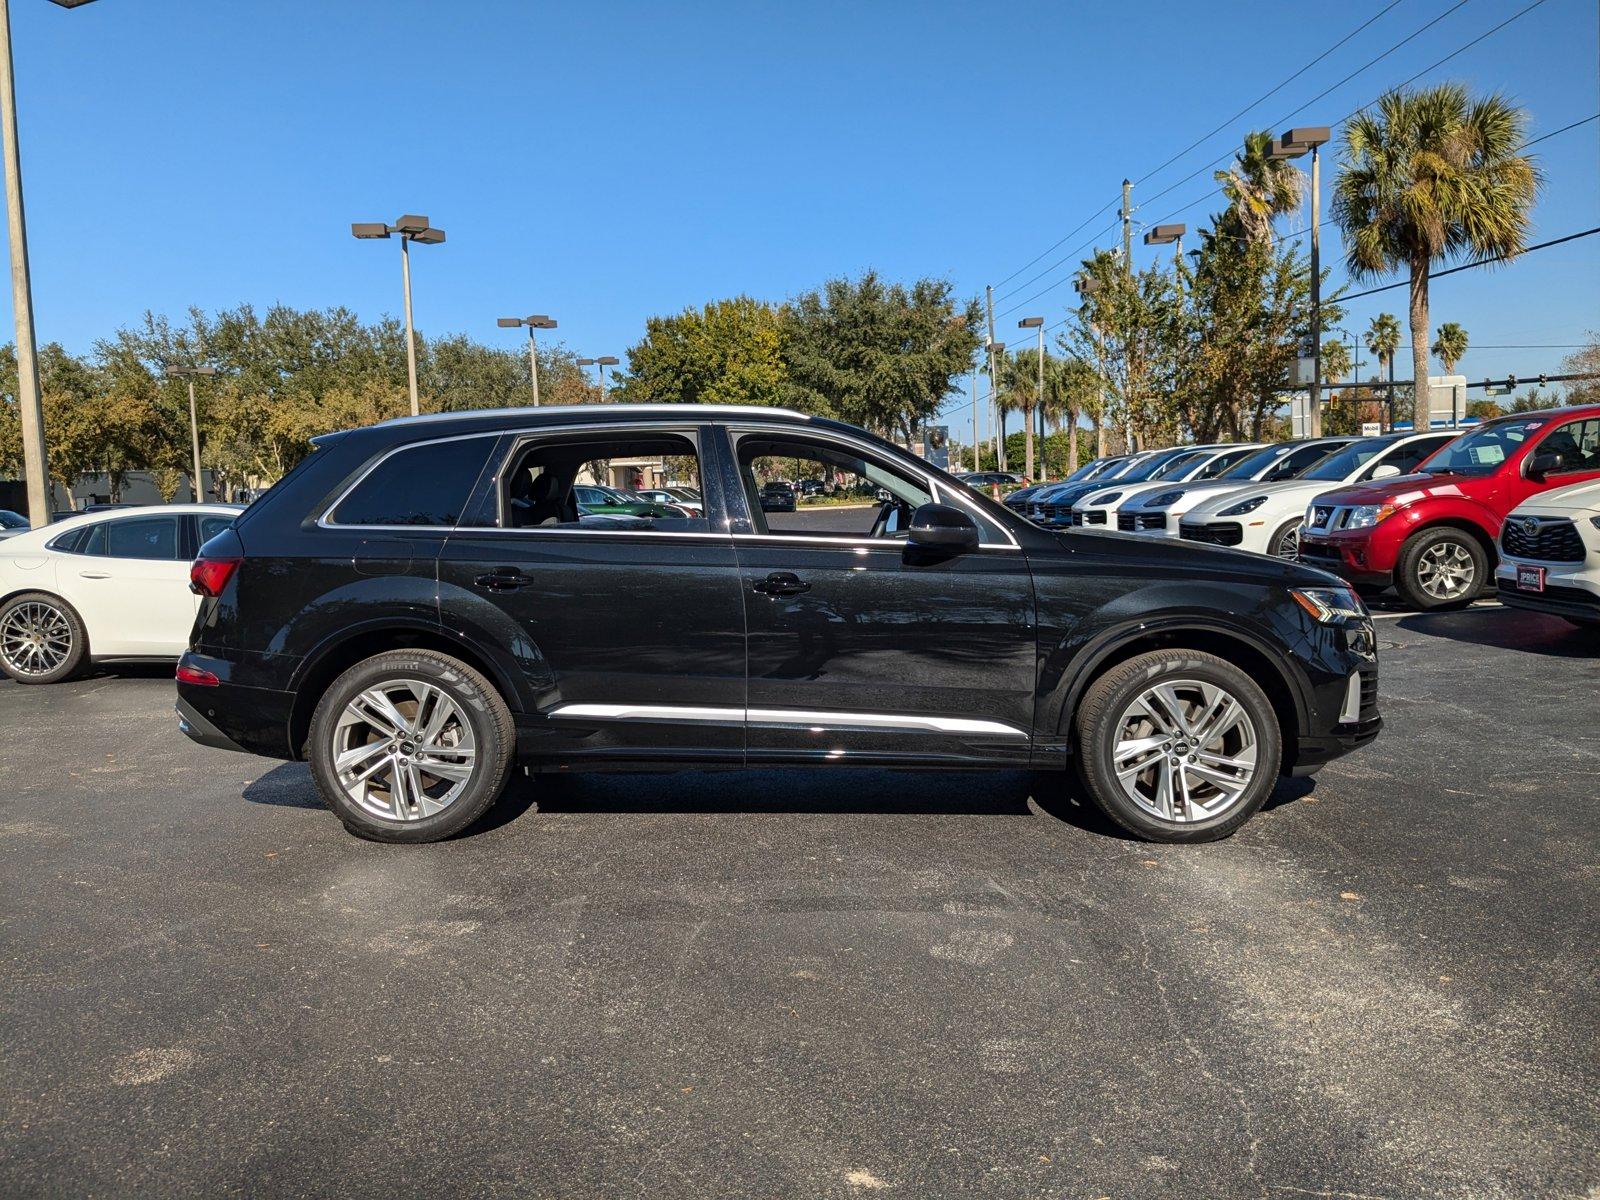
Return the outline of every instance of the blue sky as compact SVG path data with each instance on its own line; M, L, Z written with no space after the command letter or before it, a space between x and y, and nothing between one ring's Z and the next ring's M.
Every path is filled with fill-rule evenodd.
M367 317L399 311L398 247L350 239L348 223L422 211L449 232L446 246L420 248L413 257L418 327L519 344L493 324L502 313L548 312L560 320L559 338L580 354L623 354L650 315L741 292L778 301L834 275L873 267L894 278L947 275L965 295L999 282L1117 196L1124 174L1136 179L1137 221L1202 220L1216 203L1206 166L1249 128L1332 122L1520 11L1530 0L1473 0L1298 114L1296 109L1453 6L1456 0L1403 0L1346 45L1169 167L1148 173L1384 8L1388 0L1337 5L1161 0L1031 7L924 2L533 3L522 0L104 0L71 12L41 0L12 0L13 26L39 337L79 349L148 308L179 316L187 306L348 305ZM1600 236L1535 254L1507 270L1466 272L1434 285L1434 320L1466 324L1475 346L1462 367L1471 376L1556 369L1566 350L1490 348L1574 344L1600 323ZM1600 32L1594 0L1550 0L1425 76L1505 91L1530 110L1535 137L1600 111ZM1537 145L1549 182L1537 213L1534 241L1600 225L1600 121ZM1111 222L1108 214L1002 287L1002 311L1067 277L1066 265L1022 291L1012 290ZM1404 290L1354 303L1349 322L1360 329L1380 308L1404 314ZM1072 292L1063 284L1024 306L1058 320ZM1000 320L1002 339L1015 341L1018 309Z

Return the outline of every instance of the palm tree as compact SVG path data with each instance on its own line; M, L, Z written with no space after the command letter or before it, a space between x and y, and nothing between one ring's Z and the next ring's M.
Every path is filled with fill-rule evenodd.
M1411 92L1389 92L1378 100L1375 113L1357 114L1345 125L1342 170L1333 192L1332 214L1343 232L1348 270L1357 279L1370 279L1406 266L1409 271L1415 429L1427 430L1431 417L1428 378L1429 277L1434 263L1469 255L1479 260L1509 259L1525 249L1532 204L1543 179L1533 159L1518 153L1525 139L1526 113L1497 94L1474 101L1462 85L1450 83Z
M1445 374L1455 374L1457 365L1463 357L1468 347L1469 339L1466 331L1459 323L1448 322L1441 325L1438 330L1437 339L1432 348L1433 354L1439 358L1445 367Z
M1389 384L1388 393L1389 425L1393 424L1394 357L1400 344L1401 332L1398 320L1393 314L1381 313L1372 319L1365 337L1365 343L1368 349L1386 370ZM1419 431L1427 429L1430 425L1425 423ZM1431 415L1424 419L1431 423Z
M1000 373L1002 385L1001 402L1006 412L1015 411L1023 413L1025 436L1025 475L1031 479L1035 473L1034 416L1039 389L1039 357L1037 349L1025 349L1004 355Z
M1330 384L1344 380L1351 373L1351 360L1348 346L1342 339L1334 338L1323 341L1321 351L1322 382Z
M1237 233L1251 244L1264 245L1273 238L1272 222L1278 217L1297 210L1301 206L1305 183L1305 176L1287 159L1273 158L1270 153L1272 135L1268 132L1254 132L1246 135L1242 149L1227 169L1213 173L1230 203L1227 215L1237 227Z

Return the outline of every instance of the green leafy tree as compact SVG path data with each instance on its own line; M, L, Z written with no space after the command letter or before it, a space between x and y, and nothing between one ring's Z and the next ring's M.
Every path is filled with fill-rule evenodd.
M628 350L628 372L617 388L618 400L641 403L696 403L782 405L790 399L790 382L785 357L787 330L782 313L772 305L744 296L687 309L674 316L649 318L643 340Z
M1571 383L1568 388L1568 400L1573 403L1591 403L1600 402L1600 332L1592 331L1588 334L1586 345L1566 358L1564 362L1564 373L1585 376L1584 380Z
M1415 429L1429 428L1431 399L1428 378L1429 279L1432 266L1455 258L1506 259L1524 250L1541 175L1533 159L1520 153L1527 129L1526 113L1497 94L1474 100L1460 84L1450 83L1410 92L1389 92L1378 100L1375 112L1361 111L1344 126L1342 169L1333 191L1332 214L1343 231L1349 272L1357 279L1372 279L1405 266L1410 272L1409 317L1413 364Z
M1459 363L1466 353L1469 341L1467 332L1459 323L1447 322L1440 326L1432 350L1433 354L1439 358L1444 367L1444 374L1454 374Z
M978 307L976 301L956 302L950 282L926 277L909 286L886 283L871 270L856 280L832 278L820 290L804 293L784 308L790 403L806 411L827 413L866 427L911 439L917 426L935 415L968 367L978 346Z

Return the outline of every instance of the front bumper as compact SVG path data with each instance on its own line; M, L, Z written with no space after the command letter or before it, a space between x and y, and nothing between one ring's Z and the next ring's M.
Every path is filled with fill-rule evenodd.
M1584 564L1562 564L1526 563L1545 568L1544 591L1532 591L1519 588L1515 582L1519 560L1502 560L1496 570L1497 595L1502 604L1511 607L1550 614L1580 621L1600 623L1600 582Z
M1374 561L1370 539L1362 538L1318 536L1302 530L1299 546L1299 561L1337 575L1356 585L1371 588L1390 587L1394 581L1393 562Z

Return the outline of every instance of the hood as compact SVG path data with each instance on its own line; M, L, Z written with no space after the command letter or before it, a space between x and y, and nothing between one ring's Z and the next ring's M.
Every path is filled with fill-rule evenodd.
M1397 506L1411 503L1434 496L1456 497L1464 494L1463 486L1483 477L1454 474L1415 474L1392 477L1379 481L1340 487L1336 485L1317 494L1330 505L1343 506L1392 504Z
M1144 507L1157 496L1181 491L1186 499L1191 499L1197 494L1207 496L1259 486L1248 481L1212 479L1187 483L1171 483L1149 488L1149 495L1140 497L1136 506Z
M1055 539L1068 553L1087 553L1110 559L1126 558L1142 566L1155 561L1183 573L1218 581L1235 580L1291 587L1349 587L1343 579L1317 568L1260 554L1173 539L1148 537L1086 527L1055 533Z
M1218 510L1257 496L1265 496L1272 499L1277 499L1298 494L1308 498L1325 494L1329 487L1338 487L1342 485L1325 481L1293 480L1249 483L1227 492L1213 494L1191 507L1190 514L1215 514Z
M1111 489L1113 485L1090 482L1060 486L1048 492L1038 494L1030 498L1030 503L1071 504L1093 492Z
M1600 512L1600 480L1593 480L1583 483L1568 485L1537 494L1524 501L1512 515L1530 512L1536 512L1547 515L1565 515L1584 512Z

